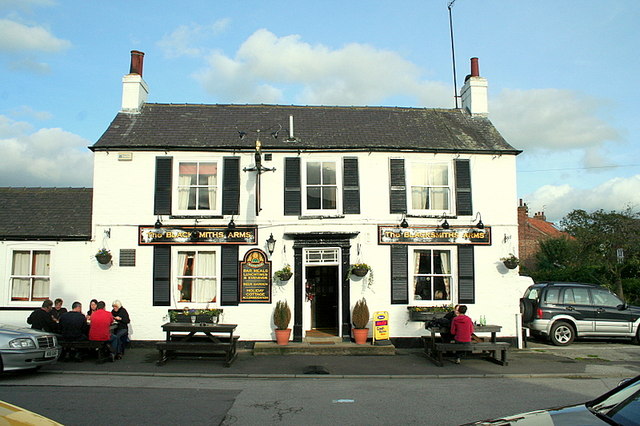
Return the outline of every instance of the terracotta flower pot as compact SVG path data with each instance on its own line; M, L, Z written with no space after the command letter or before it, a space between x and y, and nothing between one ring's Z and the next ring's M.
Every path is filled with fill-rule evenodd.
M289 328L282 330L276 329L275 332L276 337L276 341L278 345L287 345L289 341L291 332L291 328Z
M357 329L353 328L352 331L353 336L356 344L366 344L369 329L368 328L362 329Z

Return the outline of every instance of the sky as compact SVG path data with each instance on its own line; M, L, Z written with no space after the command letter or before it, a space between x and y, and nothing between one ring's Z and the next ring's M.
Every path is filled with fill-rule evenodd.
M92 153L86 148L96 142L121 108L122 78L129 70L131 49L145 52L143 76L150 88L148 102L209 104L252 103L311 105L354 105L447 108L455 107L448 5L450 0L314 0L172 1L0 0L0 186L87 187L92 186ZM547 219L556 223L572 210L640 210L640 123L638 117L640 54L640 3L636 0L482 0L455 0L451 7L455 42L456 85L459 90L470 69L469 58L479 57L480 73L489 82L489 118L510 144L523 152L517 158L518 197L528 204L530 213L545 212Z

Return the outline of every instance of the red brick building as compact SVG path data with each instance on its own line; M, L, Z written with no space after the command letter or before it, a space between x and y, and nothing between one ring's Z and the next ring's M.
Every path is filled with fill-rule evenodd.
M521 265L532 268L535 264L535 257L539 249L540 242L551 238L568 237L568 234L557 229L552 222L547 222L543 211L534 213L533 217L529 217L528 212L528 207L520 198L518 209L519 256Z

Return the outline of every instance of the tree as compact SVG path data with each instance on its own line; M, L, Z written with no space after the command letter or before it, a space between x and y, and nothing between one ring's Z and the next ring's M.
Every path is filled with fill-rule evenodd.
M561 220L561 227L575 239L577 250L576 264L584 268L593 268L601 271L599 275L600 284L609 285L622 298L624 297L623 282L623 272L633 265L637 265L640 260L640 212L632 212L630 208L622 212L605 212L601 209L589 214L583 210L574 210Z

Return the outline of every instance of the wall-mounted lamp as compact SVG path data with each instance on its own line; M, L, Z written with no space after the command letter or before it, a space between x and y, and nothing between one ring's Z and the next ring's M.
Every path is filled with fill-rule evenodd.
M228 228L230 229L234 229L236 226L235 221L234 223L233 215L229 223L228 224Z
M154 226L156 227L154 228L161 228L162 226L161 217L159 216L157 216L157 220Z
M409 226L409 225L406 219L406 216L403 215L403 217L400 223L400 227L403 228L408 228Z
M275 249L275 245L276 241L273 237L272 233L271 233L269 238L266 242L267 245L267 249L271 257L272 254Z
M111 236L111 228L109 228L104 230L104 234L106 238L110 238Z
M484 229L484 224L482 221L481 214L482 213L478 212L477 213L474 220L478 220L478 221L475 227L479 229Z
M449 229L450 227L450 226L444 214L443 214L442 218L444 219L442 223L441 224L441 228L444 229Z

